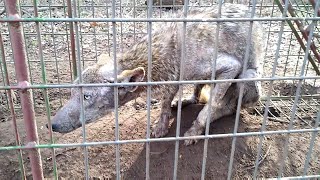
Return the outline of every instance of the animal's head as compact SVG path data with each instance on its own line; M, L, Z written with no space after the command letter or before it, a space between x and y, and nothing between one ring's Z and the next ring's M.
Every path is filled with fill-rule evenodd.
M83 96L83 102L84 116L83 120L85 124L91 123L105 115L109 112L114 109L114 87L110 86L105 86L101 87L84 87L82 94L79 88L73 88L71 91L71 96L68 102L57 112L52 121L52 130L56 132L65 133L70 132L82 126L82 123L80 117L81 112L80 110L81 104L80 97ZM84 70L82 74L83 84L94 83L103 83L110 84L114 82L114 69L113 62L108 56L103 54L99 58L97 64L91 66ZM128 70L118 70L117 81L120 83L136 82L143 81L145 74L144 68L138 66L137 68ZM119 104L122 105L136 97L139 93L138 86L122 86L118 88L118 92ZM79 79L75 79L75 83L79 83Z

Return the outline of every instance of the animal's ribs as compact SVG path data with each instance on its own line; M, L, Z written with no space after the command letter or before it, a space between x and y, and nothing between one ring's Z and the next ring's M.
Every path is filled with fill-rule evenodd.
M301 20L294 20L294 22L298 28L295 27L290 20L286 20L294 34L298 41L301 47L305 52L306 54L306 45L305 45L308 40L309 32L310 34L311 25L312 23L305 27ZM320 64L320 56L314 41L311 41L310 48L314 56L315 57L310 56L310 54L308 55L308 59L312 65L318 76L320 73L318 66L315 61L314 59L314 57L316 59ZM297 11L303 11L299 8L304 8L297 5L297 9L293 7L290 1L288 3L288 11L291 17L299 17L299 15ZM286 1L287 0L282 0L283 4L281 4L280 0L275 0L281 12L283 13L284 9L284 5ZM315 0L306 0L305 2L309 1L313 8L314 10L316 5L316 4ZM314 33L313 36L314 40L316 38L320 38L319 34ZM318 9L317 12L317 16L320 16L320 9ZM297 31L297 28L301 33L303 40ZM306 4L303 6L307 6Z

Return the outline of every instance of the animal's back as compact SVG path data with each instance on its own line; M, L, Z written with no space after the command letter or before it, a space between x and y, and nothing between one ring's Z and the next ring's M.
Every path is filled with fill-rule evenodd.
M178 80L180 73L180 65L183 46L185 45L185 74L184 79L209 79L212 72L212 63L216 49L219 56L225 54L233 56L239 60L242 64L244 59L246 48L246 44L250 22L241 22L237 21L231 22L220 22L219 27L218 44L217 49L215 46L217 22L203 22L187 22L186 27L185 42L183 35L183 28L184 26L182 22L177 22L155 23L153 27L152 40L152 80L157 81ZM119 63L125 68L134 68L138 66L143 67L147 70L148 40L147 35L139 42L124 54ZM263 33L258 22L254 22L253 26L248 63L248 68L257 68L256 61L260 59L258 56L262 53L261 43ZM221 11L221 18L230 18L249 17L248 7L237 4L223 4ZM188 18L202 19L209 18L218 18L218 5L207 8L193 8L188 13ZM183 17L183 12L179 12L173 17Z
M218 46L215 47L217 24L216 22L187 22L185 40L183 43L183 23L171 23L171 28L174 27L177 34L177 38L178 56L181 55L181 50L185 42L186 54L185 58L186 64L185 68L187 73L185 77L187 79L209 79L208 75L211 75L211 66L216 50L219 56L226 54L236 57L242 64L245 58L247 39L249 34L250 22L244 22L235 21L231 22L223 22L219 23ZM258 67L257 62L261 57L263 50L263 30L258 22L254 22L251 37L251 43L249 46L249 55L247 68L254 69ZM243 5L229 4L222 5L221 14L221 18L234 18L249 17L248 7ZM199 19L210 18L218 18L218 5L208 8L191 10L187 17L192 18Z

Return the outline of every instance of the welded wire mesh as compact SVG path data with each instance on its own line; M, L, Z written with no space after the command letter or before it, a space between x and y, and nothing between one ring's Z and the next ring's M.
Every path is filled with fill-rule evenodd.
M203 140L204 144L197 144L198 150L183 146L180 141L186 139L180 133L184 127L185 112L180 105L176 114L176 124L172 136L161 138L151 138L151 124L156 116L159 105L151 101L152 90L148 86L146 100L136 106L136 102L132 103L137 112L131 110L129 106L115 109L107 124L100 124L82 127L80 132L69 135L60 135L47 130L44 124L50 122L52 115L68 100L73 80L77 77L81 78L82 70L96 62L100 54L106 53L115 59L143 37L147 36L149 44L148 57L148 69L151 69L151 56L152 28L158 25L156 21L171 21L171 14L185 6L208 7L220 2L203 0L195 1L173 1L174 7L163 3L171 1L134 0L130 1L74 1L64 0L36 1L32 2L21 0L18 5L25 45L26 57L32 90L32 95L40 142L36 147L41 149L44 177L98 177L134 179L138 178L155 179L161 174L163 178L183 179L188 177L211 179L215 177L233 179L268 177L319 178L319 127L320 115L319 111L320 85L317 70L319 66L315 53L310 50L311 43L319 47L319 18L314 9L319 7L319 3L312 4L308 1L278 1L283 9L274 1L230 1L234 3L242 3L254 8L253 15L264 19L260 20L266 31L267 43L266 53L262 63L264 71L262 85L264 93L258 105L249 112L240 112L240 107L227 130L222 132L207 126L204 136L196 137ZM0 156L7 157L0 161L7 168L0 168L0 179L31 176L32 165L27 158L27 142L22 122L23 114L21 110L19 90L14 87L17 83L14 55L9 28L10 19L5 9L5 1L0 1L1 41L0 82L0 125L4 130L8 126L11 130L0 132L4 137L0 145ZM184 82L185 86L180 88L178 95L181 103L181 97L191 93L188 85L202 81ZM303 39L300 32L306 28L310 31L308 35L311 39ZM160 153L153 152L153 143L160 143ZM307 51L302 48L294 31L298 32ZM176 82L147 82L139 85L151 85ZM221 169L211 168L221 161L225 161ZM296 18L303 24L303 28L297 26L292 18ZM226 139L228 148L219 143L218 139ZM120 84L113 84L116 93ZM76 87L96 86L88 84ZM11 126L11 122L15 123L17 118L17 125ZM182 60L185 53L182 46ZM137 119L131 121L126 123L126 119ZM119 100L115 97L116 108ZM84 116L83 106L81 106L82 116ZM286 12L291 7L292 13ZM295 29L289 26L290 21ZM102 138L100 134L109 136ZM220 145L222 149L214 149ZM169 166L165 161L172 162ZM149 81L151 73L147 75ZM137 132L129 137L132 132ZM309 53L314 64L310 60Z

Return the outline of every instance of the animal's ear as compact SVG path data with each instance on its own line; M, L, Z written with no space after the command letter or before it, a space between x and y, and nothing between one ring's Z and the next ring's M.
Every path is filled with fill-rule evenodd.
M104 65L110 63L110 56L106 54L102 54L96 59L98 60L97 63L99 65Z
M132 70L125 70L117 77L118 81L123 83L134 82L139 82L143 81L143 80L145 76L145 71L143 67L139 67ZM130 92L134 92L138 87L139 86L124 86L120 88L122 88L126 91Z

